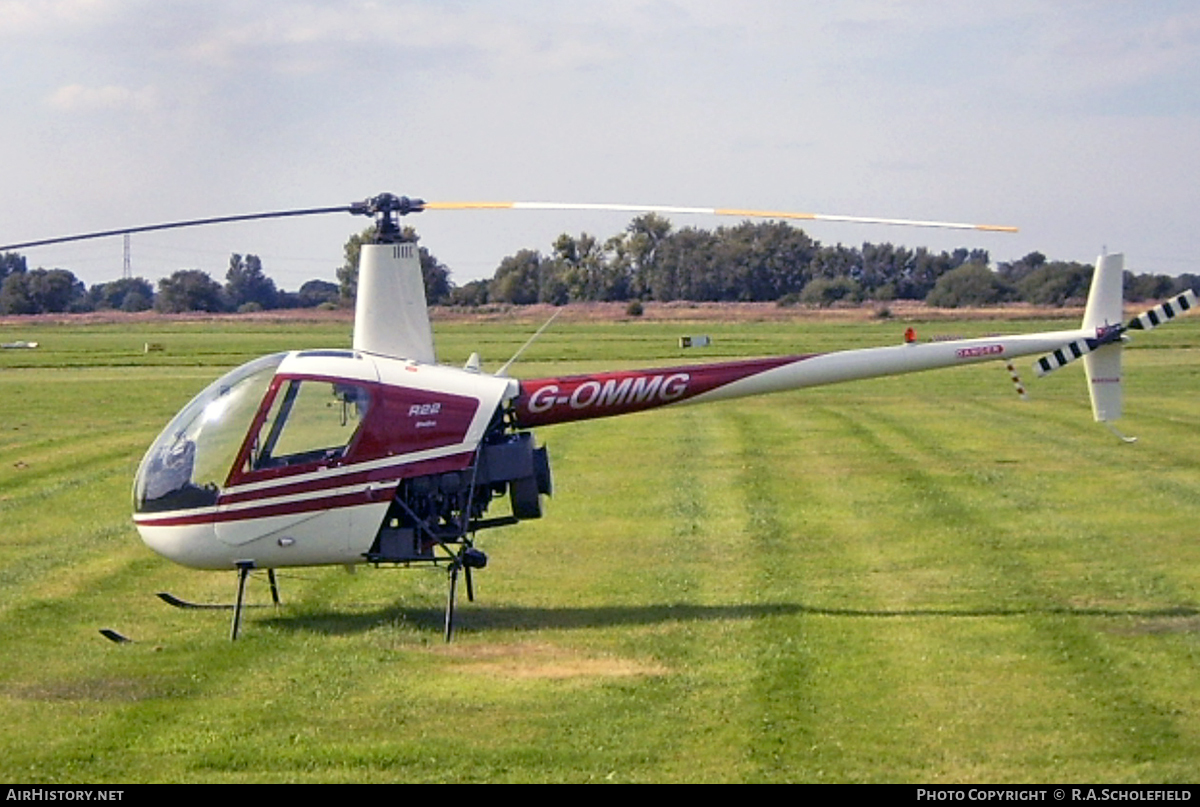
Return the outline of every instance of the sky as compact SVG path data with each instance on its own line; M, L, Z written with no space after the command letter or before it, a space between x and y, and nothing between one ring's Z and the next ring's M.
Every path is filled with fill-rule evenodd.
M424 1L0 0L0 244L183 219L347 204L385 191L435 201L552 201L725 207L1016 225L1018 235L814 222L803 228L822 244L884 242L913 247L987 249L994 261L1014 260L1036 249L1054 260L1092 261L1102 250L1125 253L1132 272L1200 272L1200 104L1200 6L1192 2L1107 2L804 0ZM154 281L182 268L200 268L222 281L231 253L256 254L278 286L293 291L310 278L334 281L345 241L369 222L342 214L133 235L131 272ZM429 211L406 219L458 284L491 275L504 257L526 248L549 252L557 234L586 232L605 238L623 230L631 214L510 211ZM22 250L31 267L68 268L89 285L122 276L123 238ZM675 227L735 225L737 220L673 216Z

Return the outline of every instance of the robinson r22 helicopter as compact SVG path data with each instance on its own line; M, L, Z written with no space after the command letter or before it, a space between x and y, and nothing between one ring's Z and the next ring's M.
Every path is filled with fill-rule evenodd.
M838 352L523 380L483 371L477 353L461 368L437 365L416 244L405 240L398 217L422 211L479 208L601 210L721 215L996 230L1008 228L953 223L706 208L538 203L438 203L383 194L352 205L184 221L9 245L0 250L202 224L339 212L376 217L376 242L362 246L352 348L287 351L256 359L215 380L180 411L148 449L134 481L134 521L145 544L166 558L194 569L237 570L237 597L233 609L231 639L238 636L247 577L255 569L267 569L274 601L279 602L274 569L287 567L366 564L445 564L449 574L444 638L451 639L459 574L473 600L471 571L486 566L486 556L472 544L475 532L539 517L552 487L548 453L534 441L532 427L980 362L1046 353L1035 365L1039 376L1083 357L1095 420L1108 424L1121 415L1121 348L1129 330L1149 330L1197 306L1192 290L1122 323L1123 256L1114 253L1098 259L1081 327L1075 330L898 345ZM512 515L486 517L493 500L508 495ZM166 595L160 595L176 606L200 607Z

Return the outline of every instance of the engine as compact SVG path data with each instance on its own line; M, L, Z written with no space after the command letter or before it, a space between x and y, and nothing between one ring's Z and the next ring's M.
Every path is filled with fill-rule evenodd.
M489 435L481 445L473 465L465 470L413 477L402 481L367 558L371 562L394 562L433 561L436 547L469 542L467 535L481 529L507 525L542 516L541 496L552 494L552 481L547 448L535 445L533 433L497 431ZM506 494L509 498L511 515L488 519L484 516L493 500Z

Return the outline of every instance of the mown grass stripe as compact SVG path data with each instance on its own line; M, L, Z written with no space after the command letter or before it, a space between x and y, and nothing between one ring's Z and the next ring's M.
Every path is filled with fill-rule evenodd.
M462 607L460 636L449 649L440 642L444 573L305 570L283 578L285 608L251 611L238 645L227 643L228 612L176 612L152 598L162 588L199 600L230 600L234 576L180 570L144 550L127 524L128 479L106 435L94 478L72 486L72 465L89 454L44 454L56 469L25 490L47 490L8 546L31 573L6 587L13 598L1 616L0 714L23 729L0 740L0 771L23 781L1048 781L1187 781L1200 745L1200 699L1188 685L1198 657L1195 439L1194 351L1129 351L1128 430L1142 437L1132 452L1090 421L1080 375L1036 386L1028 406L1016 401L1002 369L938 373L546 429L558 490L545 518L480 537L493 562L478 577L479 602ZM84 370L94 383L68 383L69 370L0 371L1 391L20 389L25 401L0 394L0 427L36 399L53 410L23 422L16 445L86 445L89 434L128 432L139 450L204 379L172 380L170 370L144 367L128 374L137 402L120 390L120 371ZM525 375L678 361L676 325L568 326L519 369ZM780 353L877 343L897 327L814 324L729 326L754 353ZM529 331L471 325L450 328L445 356L460 362L472 348L506 357ZM334 344L323 335L226 332L250 356L289 340L292 346ZM1200 325L1184 323L1160 330L1172 345L1195 341ZM95 633L106 622L138 641L117 647ZM203 361L205 335L196 327L187 355ZM253 581L252 599L266 602L265 584Z

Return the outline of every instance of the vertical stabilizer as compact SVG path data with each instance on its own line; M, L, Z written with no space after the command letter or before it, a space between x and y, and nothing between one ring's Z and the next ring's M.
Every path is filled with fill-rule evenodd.
M1108 422L1118 419L1122 412L1122 370L1121 365L1122 343L1118 340L1083 356L1094 418L1098 422ZM1099 330L1121 326L1123 317L1123 285L1124 263L1123 254L1101 255L1097 260L1082 325L1085 330Z
M1097 422L1109 422L1120 418L1122 413L1122 381L1121 358L1122 345L1118 342L1101 348L1085 356L1084 361L1094 418Z
M412 242L364 244L361 249L357 289L353 348L369 353L430 363L435 362L432 331L429 319L417 244Z
M1082 326L1085 330L1119 325L1123 323L1123 288L1124 258L1122 253L1102 255L1098 258L1092 280Z

